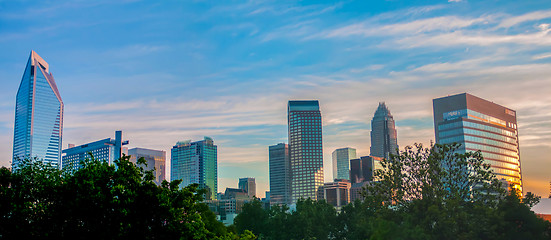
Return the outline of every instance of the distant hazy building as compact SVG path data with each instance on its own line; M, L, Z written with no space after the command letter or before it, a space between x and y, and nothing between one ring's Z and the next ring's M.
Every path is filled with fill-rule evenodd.
M351 184L349 180L343 179L335 179L335 182L325 183L323 187L324 191L324 198L328 204L331 204L339 210L342 206L346 206L350 201L350 192Z
M238 188L246 191L250 199L251 198L256 196L256 187L255 178L239 178Z
M440 144L446 144L456 142L462 144L459 152L476 151L480 150L484 158L485 163L490 164L491 168L496 175L498 179L504 179L508 182L513 184L518 189L522 191L521 166L517 126L516 111L466 93L456 95L433 99L434 121L436 142Z
M353 202L357 200L363 201L364 200L364 196L363 198L362 193L365 189L371 182L367 181L363 181L365 182L351 183L350 192L350 202Z
M291 165L289 157L289 149L288 144L280 143L276 145L269 146L269 180L271 197L270 200L272 204L290 204L291 200Z
M181 179L182 181L179 187L185 187L193 183L197 183L202 188L207 189L206 199L211 200L217 199L216 198L218 182L217 167L217 147L212 138L206 137L202 141L192 142L190 140L178 142L171 150L171 181Z
M381 157L389 159L391 154L395 155L398 153L397 134L393 117L384 102L380 102L378 107L371 122L371 139L370 156Z
M367 156L363 156L358 159L354 159L350 160L350 177L351 183L359 183L367 181L371 181L375 179L373 179L374 173L375 170L380 169L382 170L381 162L382 158L380 157Z
M323 162L322 137L322 124L319 103L316 99L311 101L288 101L288 119L289 143L291 167L291 178L292 200L293 203L302 198L306 199L310 198L316 201L318 188L323 186L324 181Z
M38 159L44 163L50 164L56 167L61 167L63 116L64 105L54 79L50 72L48 63L41 58L35 51L31 51L16 97L14 130L13 151L12 169L17 170L21 160L28 157Z
M115 160L119 159L124 151L122 146L128 144L128 141L122 141L122 131L115 131L115 139L108 138L93 142L84 144L78 146L74 146L74 144L70 144L68 149L63 150L63 158L62 165L63 169L72 170L77 170L82 167L81 162L87 159L91 159L91 155L97 160L108 162L109 164L113 164Z
M350 180L350 172L349 163L351 159L355 159L356 157L356 149L347 147L348 148L344 148L336 149L332 154L333 179L343 179Z
M136 163L139 158L143 157L146 161L146 165L145 170L155 170L154 173L155 178L154 181L157 185L161 185L162 181L166 179L165 175L166 167L166 152L161 150L156 150L141 148L135 148L127 150L130 157L130 162Z

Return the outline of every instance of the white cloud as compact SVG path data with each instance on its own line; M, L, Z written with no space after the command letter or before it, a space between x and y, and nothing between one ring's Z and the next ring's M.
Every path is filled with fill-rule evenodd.
M509 28L511 27L525 22L551 18L551 10L545 10L543 11L537 11L531 12L518 16L510 17L503 20L498 26L500 28Z

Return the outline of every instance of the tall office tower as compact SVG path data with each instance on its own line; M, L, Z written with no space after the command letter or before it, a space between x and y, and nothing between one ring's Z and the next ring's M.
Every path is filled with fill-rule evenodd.
M154 175L155 177L154 182L159 186L162 182L162 181L166 179L165 175L166 165L166 152L161 150L156 150L141 148L135 148L127 150L130 157L130 162L136 163L138 159L142 157L146 160L146 164L145 170L154 170Z
M324 185L323 159L322 142L322 128L321 115L319 107L319 103L316 99L312 101L288 101L288 123L291 170L292 203L295 203L300 198L316 200L318 188Z
M381 163L382 158L378 157L368 156L363 156L358 159L354 159L350 160L350 179L352 184L364 182L369 181L377 180L378 179L373 179L374 175L374 171L378 169L383 170Z
M288 144L282 143L276 144L278 145L269 146L269 163L270 195L271 193L270 200L272 204L290 204L291 200L291 165L289 157L289 148Z
M12 169L14 170L18 169L21 160L28 157L32 158L36 158L43 162L59 168L61 165L61 160L63 120L63 114L64 106L53 76L50 72L48 63L41 58L35 51L31 51L16 97Z
M238 187L240 189L245 190L250 198L254 197L258 197L256 195L256 187L255 178L239 178Z
M356 157L356 149L347 147L348 148L344 148L336 149L332 154L333 179L343 179L350 180L350 172L349 163L351 159L355 159Z
M395 155L398 153L397 134L393 117L384 102L380 102L378 107L371 122L371 140L370 155L372 156L385 158L390 159L390 153Z
M181 179L182 181L179 187L185 187L193 183L199 184L200 188L206 189L208 192L205 197L208 200L212 200L216 199L218 182L217 165L217 147L212 138L206 137L201 141L191 142L190 140L177 142L175 146L171 149L171 181Z
M440 144L446 144L456 142L462 144L459 152L474 151L480 150L484 158L485 163L490 164L491 168L499 179L503 179L510 183L514 184L514 187L522 191L521 167L516 116L516 111L466 93L456 95L439 98L433 100L434 122L436 142Z
M82 167L81 162L87 159L91 159L90 154L95 158L93 159L104 161L113 164L114 160L121 158L122 146L127 145L129 141L122 141L122 131L115 131L115 139L109 138L104 139L92 142L77 146L74 146L74 144L69 144L69 148L62 151L63 155L62 168L75 171Z

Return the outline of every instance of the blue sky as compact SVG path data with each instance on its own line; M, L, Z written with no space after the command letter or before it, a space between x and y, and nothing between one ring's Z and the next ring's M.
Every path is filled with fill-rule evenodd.
M268 146L287 141L286 104L289 99L320 99L323 119L324 166L326 182L331 180L331 151L341 147L355 147L360 155L369 155L370 121L379 102L385 100L396 120L400 147L418 142L429 144L434 138L432 118L432 99L456 93L467 92L517 110L520 140L524 189L547 197L551 176L551 3L547 1L398 1L209 1L0 1L0 142L0 165L9 165L12 151L15 95L31 49L35 50L49 63L65 105L63 144L79 144L114 136L114 131L121 129L132 147L144 147L168 151L179 140L200 140L205 136L212 136L219 148L219 191L236 186L238 177L256 177L259 195L268 189Z

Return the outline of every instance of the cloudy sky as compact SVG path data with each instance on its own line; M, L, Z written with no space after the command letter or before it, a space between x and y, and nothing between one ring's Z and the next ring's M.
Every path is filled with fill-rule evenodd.
M247 2L217 1L12 1L0 0L0 165L9 166L12 152L15 96L31 49L35 50L49 63L65 105L63 144L79 144L114 136L114 130L123 130L131 146L166 150L169 159L171 147L179 140L200 140L205 136L213 137L218 146L219 176L219 191L236 186L238 177L256 177L259 195L268 189L268 146L287 141L286 103L291 99L319 99L323 118L323 136L325 179L331 181L331 151L341 147L355 147L360 155L369 155L370 122L379 101L385 101L395 118L400 147L419 142L428 145L433 139L432 98L466 92L517 110L524 189L547 197L551 174L551 4L548 0L520 1L469 1L465 0L435 1L400 0L348 1L251 1Z

